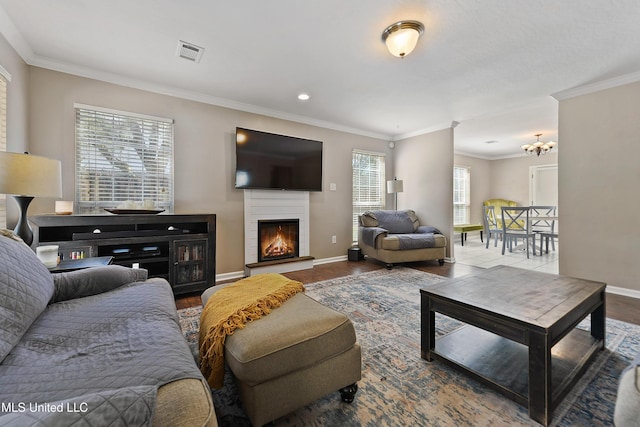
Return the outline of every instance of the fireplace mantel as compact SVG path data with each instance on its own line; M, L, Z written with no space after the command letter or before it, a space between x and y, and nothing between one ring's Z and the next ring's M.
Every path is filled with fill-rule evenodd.
M299 191L257 190L244 190L244 231L245 253L245 275L249 276L264 272L275 272L280 273L313 268L313 259L309 252L309 192ZM297 219L299 223L299 235L298 258L276 263L258 263L258 220L279 220L281 219Z

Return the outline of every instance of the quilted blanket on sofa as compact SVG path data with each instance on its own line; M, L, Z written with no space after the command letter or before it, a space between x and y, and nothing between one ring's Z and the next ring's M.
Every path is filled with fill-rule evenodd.
M202 378L180 330L175 310L175 305L170 287L165 281L153 280L127 285L98 295L70 300L49 305L0 365L0 400L3 404L2 411L12 413L0 419L14 418L21 407L44 402L75 402L74 407L99 411L98 406L87 407L97 400L102 402L113 398L113 404L103 405L104 410L112 412L117 403L126 409L128 402L147 408L149 415L153 412L157 387L175 380L186 378ZM78 420L74 418L67 421L56 419L55 424L68 425ZM77 417L78 413L66 414ZM105 414L97 413L98 419Z

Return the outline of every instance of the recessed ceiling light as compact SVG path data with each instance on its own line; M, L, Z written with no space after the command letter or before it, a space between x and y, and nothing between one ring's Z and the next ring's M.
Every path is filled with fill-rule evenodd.
M301 93L298 95L298 99L302 101L306 101L310 99L310 96L306 93Z

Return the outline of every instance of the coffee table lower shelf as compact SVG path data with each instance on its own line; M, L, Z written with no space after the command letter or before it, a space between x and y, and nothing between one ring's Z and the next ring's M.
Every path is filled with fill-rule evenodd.
M460 370L524 406L529 406L529 373L528 368L529 351L528 347L471 325L466 325L437 339L435 349L430 352L432 357ZM586 370L590 361L602 347L602 341L594 339L588 330L574 329L552 348L552 408L556 407Z

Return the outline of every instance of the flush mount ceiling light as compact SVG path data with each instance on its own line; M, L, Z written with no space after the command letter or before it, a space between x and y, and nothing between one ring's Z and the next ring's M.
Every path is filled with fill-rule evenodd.
M520 147L529 155L534 155L540 156L541 154L545 154L549 152L557 143L553 141L545 142L538 140L542 134L534 134L537 138L536 142L532 144L525 144Z
M421 34L424 32L424 25L417 21L407 20L409 21L399 21L387 27L382 34L382 38L391 54L397 57L403 58L413 51Z
M298 95L298 99L302 101L306 101L310 99L310 95L306 93L301 93Z

